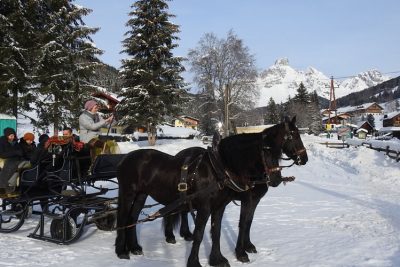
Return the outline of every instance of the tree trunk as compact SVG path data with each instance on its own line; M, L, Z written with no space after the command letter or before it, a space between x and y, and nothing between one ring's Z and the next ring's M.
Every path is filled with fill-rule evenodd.
M148 124L148 141L150 146L154 146L156 143L157 132L156 128L153 124L149 123Z

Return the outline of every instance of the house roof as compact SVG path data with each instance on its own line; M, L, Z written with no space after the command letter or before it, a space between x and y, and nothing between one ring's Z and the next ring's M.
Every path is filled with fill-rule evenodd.
M197 121L201 121L199 119L189 116L185 115L181 115L183 116L180 116L180 118L186 118L191 119Z
M9 120L15 120L17 119L13 116L7 114L1 113L0 114L0 119L4 120L8 119Z
M375 104L383 110L384 108L377 103L376 102L373 102L369 103L365 103L361 105L355 106L350 106L339 108L337 110L338 113L353 112L353 111L366 109Z
M397 131L395 132L399 131L400 133L400 127L395 127L391 126L389 127L383 127L379 129L379 132L388 132Z
M398 111L394 111L396 112L392 112L385 115L387 117L384 117L384 120L391 119L397 116L398 115L400 115L400 112Z
M371 128L375 128L373 127L372 126L368 121L362 121L358 123L357 124L358 129L359 128L363 126L364 124L368 124Z

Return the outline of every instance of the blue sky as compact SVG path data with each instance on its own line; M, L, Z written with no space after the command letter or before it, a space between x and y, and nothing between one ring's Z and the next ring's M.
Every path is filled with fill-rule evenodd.
M290 66L303 70L312 65L326 75L337 77L354 75L375 68L383 72L400 71L400 1L396 0L291 0L176 0L168 2L169 12L177 16L172 21L180 26L180 43L174 54L186 57L188 50L196 47L201 37L206 33L212 32L222 39L231 28L244 42L256 59L257 67L260 71L267 69L279 58L288 57ZM73 3L92 9L92 13L83 19L88 26L102 28L93 38L98 48L105 50L101 58L104 62L118 68L120 64L120 60L127 56L119 53L122 49L121 42L127 29L125 25L133 0L77 0ZM399 76L399 72L389 76Z

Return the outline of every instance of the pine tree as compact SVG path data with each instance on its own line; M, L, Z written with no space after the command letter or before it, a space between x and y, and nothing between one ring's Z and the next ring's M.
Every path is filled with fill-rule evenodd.
M302 82L301 82L299 86L296 91L296 94L294 98L294 101L304 103L308 103L309 101L309 95L307 91L307 90Z
M123 99L117 108L122 118L119 123L127 125L146 125L148 129L150 145L155 143L155 129L156 125L163 121L165 116L172 115L176 115L180 110L180 97L185 91L183 90L184 84L183 79L180 75L184 68L181 63L183 58L173 56L172 51L178 45L173 42L179 38L175 35L179 32L179 27L168 20L173 16L167 12L168 9L167 0L138 0L132 6L133 10L128 14L131 16L126 25L131 29L126 33L127 37L123 42L124 51L130 58L122 60L122 79L125 87L121 95Z
M277 106L273 98L271 96L270 98L267 107L267 112L265 118L265 124L276 124L280 122L280 118Z
M38 7L39 5L37 1L3 0L0 3L0 97L0 111L13 114L16 117L23 110L29 110L29 104L34 99L29 92L32 83L33 67L36 57L35 50L37 38L34 20L38 18Z
M318 134L324 130L322 123L322 117L320 111L319 103L318 98L316 91L315 91L311 94L310 98L309 109L308 109L311 120L309 126L309 132L314 134L316 135Z
M70 0L52 0L44 2L45 12L43 12L41 19L43 26L43 34L40 35L40 43L42 47L39 52L38 67L36 71L36 101L35 101L38 118L37 126L42 127L53 123L56 134L60 126L67 125L77 127L77 118L82 107L82 103L89 95L91 87L86 82L92 74L93 70L100 65L95 55L101 54L101 50L97 49L91 42L90 35L96 33L98 29L84 26L82 17L89 14L90 10L73 5Z
M375 119L373 115L372 114L368 114L367 116L367 120L372 127L375 128Z

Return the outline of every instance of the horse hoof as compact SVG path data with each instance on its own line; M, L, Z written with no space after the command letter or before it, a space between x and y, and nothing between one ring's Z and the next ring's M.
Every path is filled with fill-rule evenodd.
M212 266L221 267L230 267L230 266L229 262L225 261L227 262L223 262L221 263L216 265L212 265Z
M118 254L118 256L117 254L118 258L122 259L126 259L129 260L130 258L129 254Z
M223 267L230 267L230 265L228 261L225 257L217 258L211 257L210 255L209 264L210 266Z
M188 241L193 241L193 235L187 235L182 237L185 239L183 240Z
M133 255L143 255L143 250L140 248L136 248L138 249L132 249L131 252Z
M166 237L166 242L171 244L175 244L176 243L176 239L173 237L168 237L167 239Z
M249 253L257 253L256 247L253 245L249 245L251 246L246 247L245 251Z
M237 260L243 263L247 263L250 262L248 255L243 255L241 256L237 256Z

